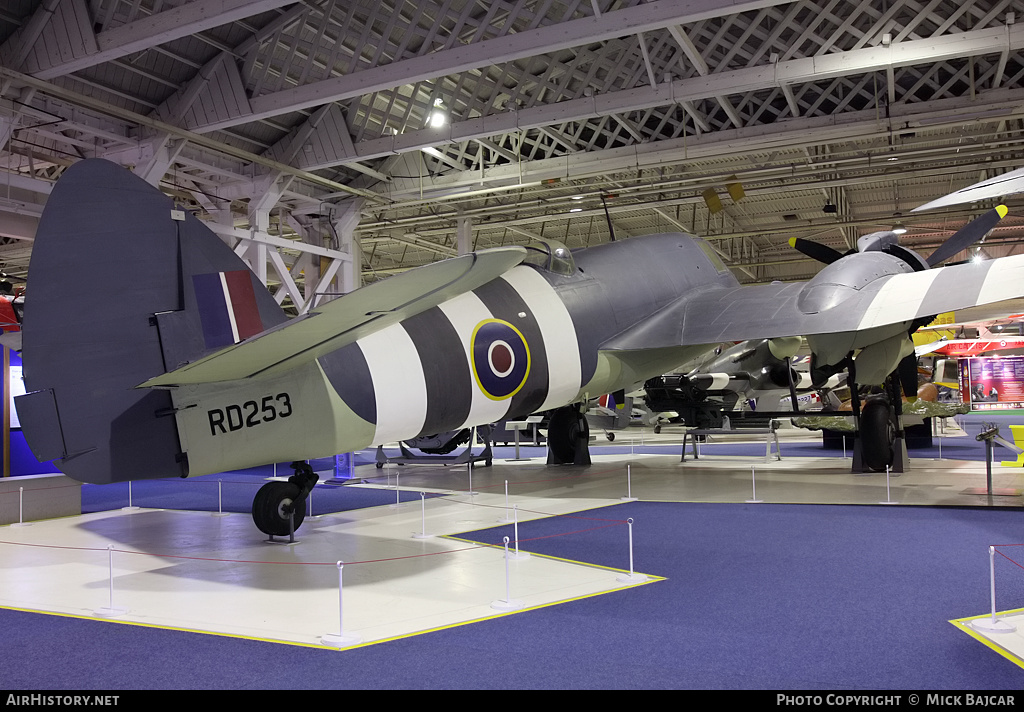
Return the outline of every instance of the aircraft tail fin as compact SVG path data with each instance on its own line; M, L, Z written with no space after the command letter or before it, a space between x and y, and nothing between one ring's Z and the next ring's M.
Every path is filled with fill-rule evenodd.
M170 198L129 171L105 160L90 159L72 165L54 187L39 225L30 266L31 294L27 300L23 328L23 359L27 394L16 401L27 442L39 460L53 459L61 470L77 480L96 483L188 475L188 464L179 443L171 395L165 390L137 389L136 385L287 320L282 310L233 251L192 215L178 213Z

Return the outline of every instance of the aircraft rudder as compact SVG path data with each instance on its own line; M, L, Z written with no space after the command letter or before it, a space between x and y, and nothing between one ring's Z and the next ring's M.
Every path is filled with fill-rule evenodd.
M193 215L173 215L174 201L123 167L97 158L71 165L52 191L37 232L29 274L31 289L25 308L23 347L27 418L21 418L26 438L38 457L54 458L67 475L88 483L187 475L187 459L180 448L171 395L166 391L137 389L138 384L210 352L213 347L203 333L203 318L193 285L206 274L237 273L227 279L243 297L234 333L249 334L257 324L267 328L285 320L283 312L235 253Z

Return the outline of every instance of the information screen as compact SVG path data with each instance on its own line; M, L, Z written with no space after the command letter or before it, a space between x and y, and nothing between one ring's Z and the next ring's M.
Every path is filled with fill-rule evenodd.
M968 402L973 410L996 410L1024 408L1024 357L1014 357L996 358L981 357L960 360L960 384L963 401Z

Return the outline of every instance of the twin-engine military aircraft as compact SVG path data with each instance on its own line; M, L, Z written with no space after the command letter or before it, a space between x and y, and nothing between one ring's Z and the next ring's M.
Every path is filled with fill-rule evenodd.
M858 383L881 383L914 348L908 334L937 313L1024 296L1024 255L936 269L883 234L865 242L860 252L836 259L808 283L741 286L706 241L684 234L654 234L571 252L558 242L485 250L427 265L364 287L290 320L245 264L196 217L172 215L173 200L126 169L97 158L72 165L54 187L40 222L30 265L31 295L22 325L26 394L16 402L24 433L34 453L78 481L96 483L205 474L290 460L297 471L289 480L266 483L254 498L253 519L263 533L283 536L301 524L305 500L317 477L302 460L553 410L548 437L555 462L587 462L587 429L578 405L591 396L631 389L724 341L806 336L819 372L854 363ZM950 239L972 242L990 229L995 220L987 218ZM116 264L118 276L99 279Z

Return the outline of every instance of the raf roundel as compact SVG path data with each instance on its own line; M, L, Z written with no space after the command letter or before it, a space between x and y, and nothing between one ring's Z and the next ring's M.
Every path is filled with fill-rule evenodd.
M472 363L475 380L485 395L492 400L502 400L512 397L523 387L530 371L530 355L529 348L521 332L509 323L498 319L488 319L478 324L474 330L471 341Z

